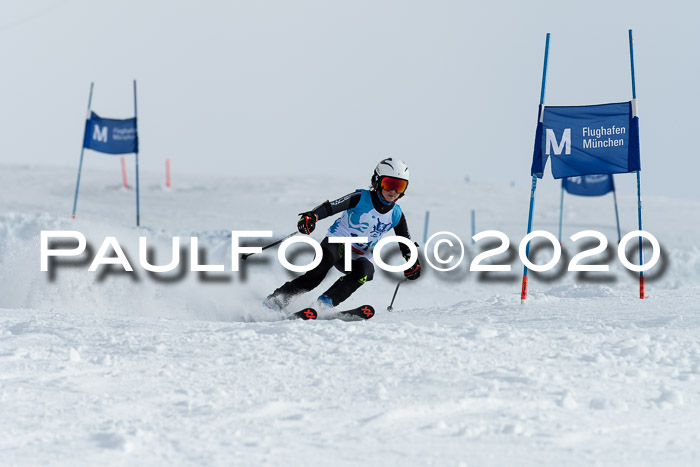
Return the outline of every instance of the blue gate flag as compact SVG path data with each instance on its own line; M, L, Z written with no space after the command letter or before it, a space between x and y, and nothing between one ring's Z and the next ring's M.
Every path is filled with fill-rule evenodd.
M572 195L585 196L601 196L615 190L613 179L613 175L607 174L602 175L591 175L570 177L562 179L562 188Z
M138 145L137 118L123 119L108 119L99 117L96 113L92 112L86 123L86 128L84 140L84 147L90 149L100 152L110 154L117 154L138 153Z
M535 141L531 174L542 178L548 157L552 158L552 174L556 179L574 176L625 173L641 170L639 142L639 122L636 113L636 100L627 102L586 106L541 106Z

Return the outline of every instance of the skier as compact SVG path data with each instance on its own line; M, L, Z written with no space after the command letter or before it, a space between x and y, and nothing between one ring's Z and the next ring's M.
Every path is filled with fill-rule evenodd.
M317 221L342 212L342 216L336 220L321 243L323 255L322 260L318 266L293 280L285 283L266 298L263 303L266 307L278 311L283 310L295 296L312 290L320 284L333 266L344 273L344 258L346 254L352 254L351 271L342 276L316 300L320 306L334 307L347 299L361 286L373 278L374 267L371 261L373 248L383 235L393 227L396 235L411 239L405 217L396 201L404 195L409 182L409 170L403 161L387 157L377 165L372 176L370 190L359 189L332 202L326 201L312 210L302 213L297 225L299 232L307 235L314 231ZM329 243L329 237L368 237L369 242L362 244L353 243L350 252L345 251L345 246L341 243ZM407 280L415 280L420 276L421 264L417 257L415 264L403 272ZM408 262L410 258L410 250L406 245L399 243L401 253Z

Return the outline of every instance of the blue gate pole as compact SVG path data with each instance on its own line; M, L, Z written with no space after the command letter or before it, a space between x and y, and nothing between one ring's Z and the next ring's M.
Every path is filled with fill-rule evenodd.
M550 33L547 33L546 38L542 82L541 87L540 110L539 120L543 118L546 81L548 62L548 58L550 38ZM537 181L537 176L533 173L532 178L531 196L530 201L527 234L529 234L532 230L532 222L535 198L535 193ZM528 270L527 266L524 266L521 294L521 304L523 304L527 298ZM526 247L526 255L529 259L530 244L529 241Z
M429 211L426 211L425 221L424 226L424 233L423 244L425 245L427 242L428 233L429 221Z
M136 183L136 225L140 227L140 203L139 180L139 168L138 137L138 128L137 105L137 89L136 80L133 81L134 99L134 105L135 111L136 125L137 149L135 155L135 161Z
M633 40L633 32L630 28L629 33L630 61L633 100L635 101L633 108L636 112L636 87L634 63ZM641 186L641 178L640 174L641 170L638 170L636 174L637 182L638 214L638 229L643 231L642 224L642 209ZM645 291L644 271L640 271L639 283L640 287L640 299L646 298ZM640 235L639 240L639 256L640 266L644 264L644 258L642 246L642 238Z
M558 235L560 245L562 245L562 240L563 210L564 195L563 178L562 181L561 191L560 204L560 209L559 230L559 237Z
M472 240L472 244L475 244L475 242L473 238L476 234L475 219L475 211L473 208L471 211L471 224Z
M83 162L84 153L85 145L85 141L87 134L88 126L86 121L90 119L91 101L93 92L94 82L91 82L89 97L86 120L85 130L83 140L81 147L81 152L75 192L73 208L72 213L72 219L75 219L76 215L77 206L77 202Z

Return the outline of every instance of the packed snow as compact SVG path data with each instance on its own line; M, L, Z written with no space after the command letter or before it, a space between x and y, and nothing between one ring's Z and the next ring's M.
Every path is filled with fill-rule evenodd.
M198 176L174 173L173 188L165 188L162 173L141 173L141 227L135 227L135 191L123 188L117 159L112 171L90 167L89 155L83 172L76 220L70 218L75 186L75 169L6 165L0 168L0 410L2 464L9 465L433 465L437 466L690 465L700 464L700 295L699 202L656 197L644 199L644 228L658 238L662 248L661 262L648 273L646 300L638 299L638 276L622 268L616 254L617 237L612 198L566 198L563 247L569 259L581 248L567 237L587 228L602 231L610 241L607 273L572 273L562 269L531 275L528 300L520 304L521 264L516 249L526 230L530 185L527 177L519 184L423 180L415 173L402 205L415 240L423 244L425 212L430 211L429 232L450 231L465 241L465 263L449 273L434 272L425 261L421 279L400 285L392 313L386 310L401 274L379 272L341 307L372 304L378 312L370 321L291 321L260 306L262 298L294 275L281 267L274 248L249 259L238 272L231 272L231 230L273 230L275 240L294 231L298 213L367 185L368 181L337 178L305 180L303 185L291 177ZM508 234L513 250L494 259L513 268L504 273L471 273L468 266L483 244L471 244L470 209L476 210L477 231L496 229ZM77 229L87 237L90 252L75 259L57 258L49 272L40 271L40 231ZM533 228L558 233L559 184L546 177L538 186ZM146 236L156 265L169 262L172 236L181 238L183 267L171 273L149 273L139 266L138 236ZM135 271L129 274L115 264L88 271L93 256L106 236L117 238ZM617 191L623 233L636 229L636 193L631 189ZM225 265L225 272L190 273L188 266L190 236L199 237L200 263ZM319 289L294 301L293 310L307 306L341 274L333 270ZM323 219L312 236L320 241L331 221ZM300 265L311 260L308 247L294 256ZM536 262L545 263L552 249L541 248Z

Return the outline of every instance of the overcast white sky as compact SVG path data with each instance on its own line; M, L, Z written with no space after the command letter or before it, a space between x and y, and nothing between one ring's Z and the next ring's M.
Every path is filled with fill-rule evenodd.
M96 82L92 108L103 117L125 118L133 115L132 79L137 79L142 171L162 172L166 156L172 159L174 171L226 174L321 176L346 171L362 187L377 161L387 154L407 161L415 183L443 178L528 184L540 90L545 34L552 33L546 102L551 105L575 105L625 101L631 99L628 30L633 28L642 147L643 193L699 199L697 134L698 80L700 73L700 11L699 2L523 1L208 1L3 0L0 4L0 152L2 162L78 166L90 81ZM117 157L87 153L85 168L119 166ZM618 189L633 190L633 175L629 183L618 180Z

